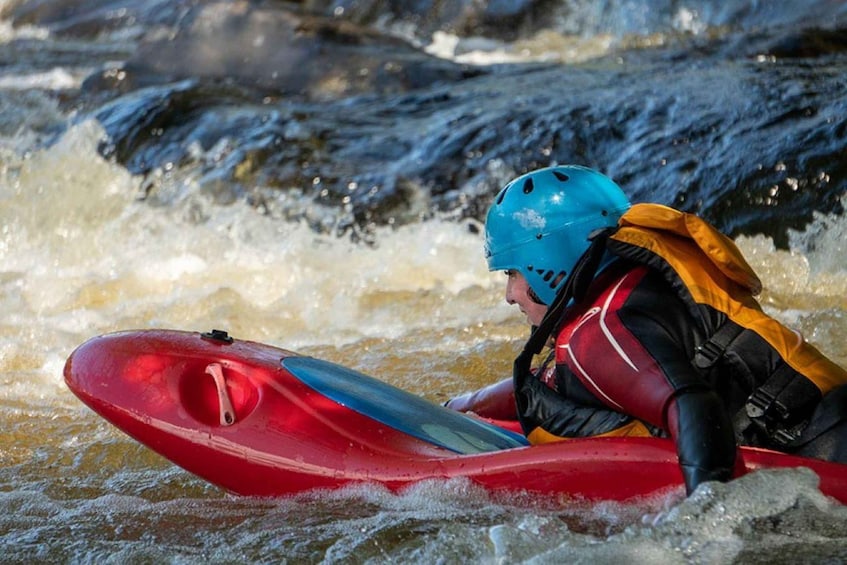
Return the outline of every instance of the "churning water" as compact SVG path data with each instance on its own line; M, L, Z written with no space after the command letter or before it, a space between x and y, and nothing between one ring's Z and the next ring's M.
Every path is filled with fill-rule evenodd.
M847 508L823 497L808 470L762 471L725 485L706 485L686 500L679 492L627 504L493 497L462 481L423 483L397 495L372 486L272 500L233 497L171 465L96 417L63 386L61 367L75 346L96 334L131 328L225 329L238 338L275 344L350 366L437 401L504 377L526 333L523 318L502 301L503 276L485 272L479 220L495 190L512 175L535 166L568 162L590 164L616 177L634 200L654 200L701 212L734 236L766 284L762 303L771 314L799 329L837 362L847 365L847 272L843 208L847 177L845 9L841 2L562 2L542 17L518 1L469 16L441 12L397 13L388 2L365 14L354 5L311 2L315 16L275 3L76 2L0 2L0 418L0 553L3 562L233 562L734 563L842 562L847 559Z

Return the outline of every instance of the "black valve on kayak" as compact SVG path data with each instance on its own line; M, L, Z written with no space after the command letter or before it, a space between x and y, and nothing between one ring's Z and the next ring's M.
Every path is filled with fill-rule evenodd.
M230 344L234 341L232 337L224 330L214 329L209 332L203 333L200 336L204 339Z

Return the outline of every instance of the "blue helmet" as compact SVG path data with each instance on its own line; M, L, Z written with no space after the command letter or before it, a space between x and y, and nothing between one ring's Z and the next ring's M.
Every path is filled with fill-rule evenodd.
M489 270L517 270L525 277L531 289L544 304L551 304L559 289L590 244L589 235L598 229L616 226L621 215L630 207L630 203L619 186L607 177L593 170L579 166L557 166L537 170L523 175L511 181L498 194L488 212L485 227L485 251Z

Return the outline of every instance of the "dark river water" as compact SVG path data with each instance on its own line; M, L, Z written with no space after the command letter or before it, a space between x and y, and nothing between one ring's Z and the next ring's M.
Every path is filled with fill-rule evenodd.
M798 329L836 361L847 365L847 220L847 2L628 1L272 2L0 0L0 326L0 506L0 561L7 562L606 563L834 563L847 561L847 508L824 497L809 471L759 472L727 485L707 485L685 500L680 492L626 504L494 498L461 481L426 483L396 495L373 486L276 500L233 497L175 467L97 418L63 386L62 363L76 345L97 334L128 328L226 329L238 338L267 342L342 363L437 401L506 376L526 331L522 317L503 302L503 276L485 272L479 223L498 188L517 173L558 162L591 165L616 179L633 201L655 201L700 213L733 237L764 281L763 305L769 313Z

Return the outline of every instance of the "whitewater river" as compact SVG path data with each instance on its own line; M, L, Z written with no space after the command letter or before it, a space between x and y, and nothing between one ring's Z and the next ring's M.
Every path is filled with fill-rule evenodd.
M517 32L489 13L480 15L476 35L443 13L408 19L376 3L382 17L357 16L356 46L357 82L321 55L339 36L318 34L309 46L272 35L290 19L285 7L270 4L166 2L101 2L83 10L74 2L0 2L0 493L0 561L90 563L779 563L847 561L847 508L821 495L814 474L803 469L755 473L728 485L707 485L685 500L682 491L628 504L492 497L462 481L425 483L395 495L373 486L273 500L234 497L188 474L117 431L80 403L63 385L62 365L75 346L100 333L132 328L225 329L238 338L264 342L345 364L438 402L506 376L527 331L523 317L503 302L504 276L485 271L479 219L496 188L517 171L552 162L583 162L613 174L636 201L650 199L700 211L732 234L765 283L762 302L769 313L798 329L837 362L847 365L847 201L847 106L844 99L847 58L832 38L847 30L843 2L813 2L768 9L748 2L652 3L570 2L537 30L538 18L524 12ZM248 41L227 46L253 51L238 65L214 50L217 25ZM286 49L288 59L268 59L289 74L250 74L249 64ZM343 5L312 4L321 17L344 15ZM326 63L309 68L284 62L304 53ZM390 68L383 57L398 53L397 36L410 52ZM294 74L304 89L289 93Z

